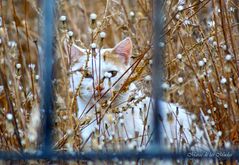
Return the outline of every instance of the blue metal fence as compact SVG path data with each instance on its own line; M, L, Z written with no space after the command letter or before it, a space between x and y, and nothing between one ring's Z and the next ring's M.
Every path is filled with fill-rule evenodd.
M42 146L39 151L34 153L20 152L0 152L0 159L7 160L30 160L36 159L59 160L116 160L114 159L123 160L128 160L151 159L155 158L158 159L214 159L225 160L229 159L234 160L239 158L239 152L237 151L227 150L210 152L210 156L204 152L198 152L195 154L192 152L173 152L165 151L161 145L161 137L162 133L158 118L160 115L160 107L159 102L154 102L154 140L150 147L144 151L139 152L137 151L108 152L96 152L92 151L88 152L73 152L69 153L65 152L57 152L52 149L52 117L53 103L52 78L53 60L54 48L53 44L54 40L54 22L55 0L45 0L43 4L44 17L43 44L44 52L40 58L41 78L42 76L41 89L41 108L44 120L43 131L44 137ZM163 66L164 44L164 39L161 34L163 30L163 8L164 0L153 0L154 8L154 27L153 25L155 36L154 40L153 77L153 94L154 100L159 100L163 98L161 86L163 74L163 70L158 67ZM227 156L223 157L220 153L230 154L230 157Z

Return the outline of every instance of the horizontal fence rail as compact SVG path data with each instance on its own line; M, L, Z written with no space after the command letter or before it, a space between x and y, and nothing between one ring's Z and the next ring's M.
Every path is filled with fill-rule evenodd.
M133 151L115 152L103 152L105 151L96 152L92 151L88 152L55 152L53 151L45 153L40 151L33 153L27 153L5 152L0 152L0 159L7 160L11 159L12 160L35 160L39 159L56 160L83 160L87 161L102 160L141 160L139 159L148 160L152 159L169 160L173 160L177 159L184 160L209 160L207 159L214 160L238 160L239 158L239 152L238 150L232 151L234 150L222 150L211 152L212 151L196 152L197 151L184 152L184 151L176 153L173 153L169 151L163 151L160 149L157 150L148 148L150 149L147 150L142 152Z

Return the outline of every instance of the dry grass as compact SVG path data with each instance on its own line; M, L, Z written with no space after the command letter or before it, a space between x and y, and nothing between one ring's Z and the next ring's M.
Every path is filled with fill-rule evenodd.
M238 64L239 42L239 7L235 0L221 1L210 0L198 1L188 1L182 6L175 0L166 0L165 6L165 21L164 34L166 38L165 45L166 73L164 86L166 100L178 103L197 116L197 125L205 128L215 149L232 147L238 149L239 137L239 68ZM70 65L62 46L64 38L69 30L75 32L70 41L85 48L90 48L90 44L94 42L105 47L112 47L126 36L131 36L133 43L133 58L132 62L134 71L121 90L117 92L115 97L122 92L126 91L130 82L136 82L138 88L143 89L148 96L151 90L149 82L143 78L151 73L150 67L152 52L152 5L149 0L108 0L70 1L60 0L57 4L58 18L62 15L68 17L66 21L56 20L56 46L57 50L54 75L55 107L55 142L54 147L58 150L81 150L83 145L79 129L89 123L92 119L84 117L79 120L76 116L77 108L75 99L76 94L69 91L69 77L68 73ZM39 55L38 42L40 38L39 33L41 10L37 1L24 0L24 3L10 1L0 1L0 48L0 81L3 89L0 95L0 150L24 150L30 151L40 147L36 139L39 139L40 121L39 103L38 66L37 60ZM94 26L89 18L90 13L96 13L98 17ZM102 43L99 37L101 31L106 32L107 36ZM205 115L203 121L199 117L202 111ZM94 27L94 33L89 32Z

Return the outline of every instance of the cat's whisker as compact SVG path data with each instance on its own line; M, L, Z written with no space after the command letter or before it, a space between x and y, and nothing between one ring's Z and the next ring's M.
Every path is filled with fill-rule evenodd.
M93 99L93 95L92 95L84 108L82 112L78 118L80 120L81 120L84 114L84 113L86 110L88 106L92 100ZM85 114L87 114L89 112L87 111Z

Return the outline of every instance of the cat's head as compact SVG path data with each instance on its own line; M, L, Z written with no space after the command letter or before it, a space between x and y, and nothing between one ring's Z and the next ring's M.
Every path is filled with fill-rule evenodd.
M128 37L123 40L117 44L114 48L104 49L95 49L95 56L92 57L92 50L86 50L79 47L74 44L71 46L66 47L68 54L71 58L74 63L71 69L73 77L70 81L71 81L71 88L76 89L81 82L80 91L80 99L87 101L93 96L97 97L101 96L119 79L118 83L103 97L108 100L112 95L112 91L118 91L121 86L125 81L128 76L129 71L122 77L121 77L126 71L129 67L132 50L132 40Z

